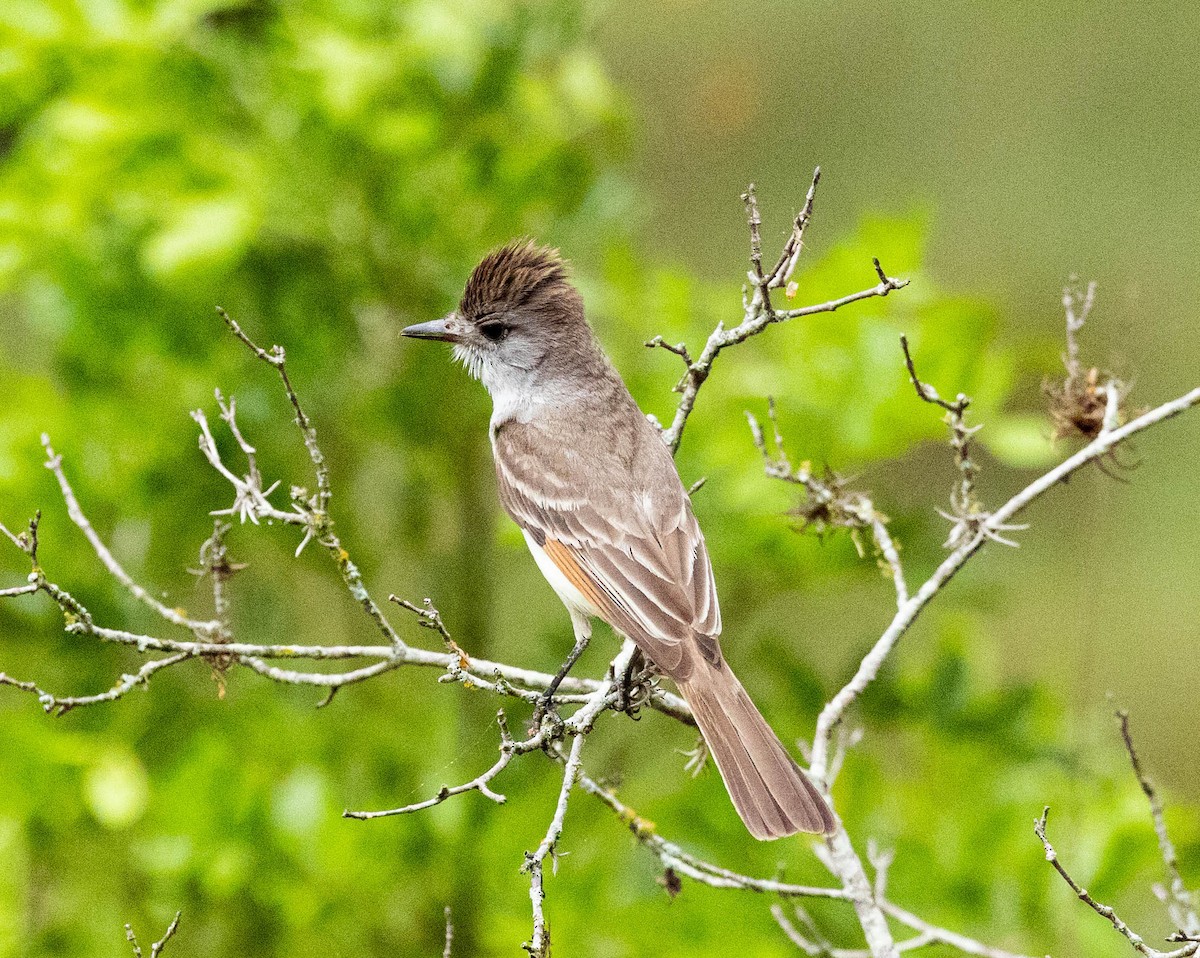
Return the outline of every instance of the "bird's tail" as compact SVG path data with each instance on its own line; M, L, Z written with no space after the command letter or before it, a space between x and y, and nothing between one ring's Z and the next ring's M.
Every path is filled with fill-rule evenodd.
M836 825L826 802L802 772L757 709L726 662L714 666L701 662L688 680L678 684L682 695L688 702L737 811L754 838L775 839L799 832L830 833Z

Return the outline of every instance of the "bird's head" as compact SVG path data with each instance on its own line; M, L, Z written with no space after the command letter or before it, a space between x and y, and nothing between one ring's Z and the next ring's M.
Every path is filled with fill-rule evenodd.
M489 253L473 271L457 309L445 318L405 328L403 336L454 343L455 356L492 391L513 378L554 374L578 349L589 348L593 337L585 319L581 297L568 278L567 265L556 250L521 239Z

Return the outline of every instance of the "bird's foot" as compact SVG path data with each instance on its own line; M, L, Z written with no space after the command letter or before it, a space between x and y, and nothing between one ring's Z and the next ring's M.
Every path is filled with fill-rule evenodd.
M622 675L614 678L617 689L617 699L613 706L616 711L625 713L636 720L641 707L646 704L655 686L654 680L656 675L654 668L645 658L639 649L635 651Z
M531 719L528 729L528 735L532 737L538 734L546 723L550 722L552 727L548 739L556 740L562 737L565 728L565 724L557 709L553 700L553 693L548 693L540 697Z

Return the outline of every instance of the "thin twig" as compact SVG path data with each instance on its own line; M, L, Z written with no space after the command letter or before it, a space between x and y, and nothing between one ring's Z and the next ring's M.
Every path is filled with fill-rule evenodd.
M217 306L216 311L234 335L258 358L276 369L281 379L286 394L295 414L295 421L301 432L304 443L314 467L318 486L317 510L323 514L327 512L329 501L332 497L328 467L323 453L318 445L315 428L303 408L289 378L286 367L286 354L284 348L277 344L268 351L255 344L223 308Z
M1135 776L1148 802L1161 854L1167 874L1168 882L1162 896L1177 927L1189 934L1200 935L1200 922L1192 893L1187 889L1179 869L1177 853L1166 826L1163 804L1153 784L1145 770L1134 744L1130 728L1128 711L1120 709L1115 712L1121 736Z
M967 426L966 413L970 403L970 398L960 392L953 403L942 399L935 388L918 377L906 337L902 335L900 341L910 379L919 397L926 402L946 410L945 420L951 431L951 445L954 451L959 480L950 497L950 510L941 514L953 523L945 548L953 548L975 533L987 529L986 522L989 515L978 498L975 487L979 468L971 456L973 437L983 426ZM989 538L1001 544L1016 547L1016 543L999 534L1003 531L1019 531L1027 527L1019 525L1008 525L1001 528L988 529Z
M952 947L966 954L978 956L982 958L1027 958L1025 956L992 946L987 945L963 935L931 924L888 900L880 900L880 906L891 917L912 930L919 932L918 938L922 938L921 945L939 943ZM915 943L918 939L910 939L908 943L900 943L899 949L919 947Z
M1126 938L1134 949L1148 958L1190 958L1200 950L1200 940L1189 941L1180 948L1168 952L1151 947L1119 917L1112 907L1095 900L1067 871L1060 861L1054 848L1047 837L1046 828L1049 806L1046 806L1040 818L1034 822L1034 831L1043 844L1046 858L1079 899L1110 923L1119 934Z
M123 697L138 686L146 686L153 675L162 670L181 663L193 657L191 653L184 652L162 659L147 661L136 673L123 675L120 681L106 692L83 696L57 696L45 691L32 682L19 681L0 671L0 685L7 685L35 695L46 713L61 716L74 708L111 702Z
M1067 350L1064 361L1068 376L1068 383L1077 384L1082 380L1084 373L1079 357L1078 334L1087 321L1093 308L1097 286L1095 281L1089 282L1083 291L1079 291L1077 278L1072 276L1069 283L1064 287L1062 299L1066 323L1066 334Z
M548 958L550 951L550 939L545 914L544 861L549 856L553 856L552 863L556 869L557 857L557 845L561 835L571 792L580 773L581 752L586 739L585 735L577 735L572 744L569 754L563 760L563 778L553 817L541 842L534 852L526 854L526 860L522 870L530 874L530 895L533 917L533 929L531 939L522 946L532 958ZM562 758L560 751L555 753Z
M162 951L167 941L174 936L178 928L182 912L177 911L172 921L162 937L151 945L150 958L156 958ZM131 945L135 958L142 958L143 953L131 925L127 923L125 926L126 938Z
M112 554L100 538L82 510L73 489L64 472L61 456L55 453L47 433L40 438L47 456L45 467L52 472L58 483L71 519L84 534L96 554L110 574L138 600L150 608L166 621L200 635L213 633L219 627L217 622L196 620L189 617L180 609L170 608L155 598L132 578Z
M442 786L432 798L399 808L381 811L343 811L343 818L364 820L408 814L435 806L452 797L471 791L478 791L481 795L498 804L504 804L507 797L490 789L489 783L505 769L515 755L542 748L546 737L542 730L522 743L515 742L510 734L504 711L500 710L496 716L501 734L500 757L494 765L470 781L457 786Z
M819 166L814 169L813 177L801 210L795 218L792 231L769 278L769 288L786 287L788 298L794 295L795 290L791 287L790 282L804 246L804 232L812 216L816 190L821 178L821 170Z
M671 425L662 431L662 438L673 451L677 450L700 389L711 373L714 363L721 352L762 332L771 324L833 311L865 299L884 296L907 285L909 281L888 277L876 258L873 262L879 282L870 288L822 303L791 310L777 310L770 304L770 290L789 281L802 249L803 232L810 219L820 172L817 168L804 207L796 218L791 235L785 244L775 267L770 273L763 273L762 262L761 218L753 185L743 195L750 232L752 269L748 276L755 288L754 296L744 298L744 314L741 323L728 330L722 322L710 334L698 358L690 360L682 346L671 350L684 357L687 364L684 377L675 388L681 395ZM647 344L664 345L659 337Z

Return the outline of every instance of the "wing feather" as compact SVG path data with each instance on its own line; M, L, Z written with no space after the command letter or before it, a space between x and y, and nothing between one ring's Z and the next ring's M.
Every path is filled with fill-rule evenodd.
M646 433L632 433L633 452L627 457L580 455L558 437L531 423L508 420L493 427L492 436L501 502L513 519L544 548L548 557L614 628L636 642L658 667L674 677L685 677L692 669L689 650L695 646L712 663L720 662L720 617L710 563L702 535L667 448L646 423Z

